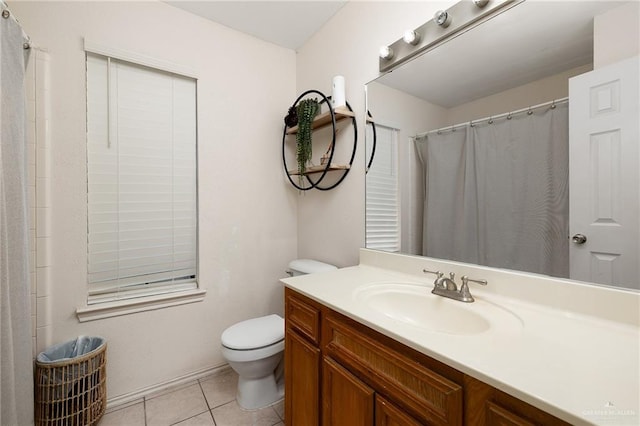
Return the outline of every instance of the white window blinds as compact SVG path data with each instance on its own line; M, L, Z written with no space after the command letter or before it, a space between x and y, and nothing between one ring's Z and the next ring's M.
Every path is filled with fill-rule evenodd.
M94 54L87 54L87 118L88 216L88 258L89 304L196 288L197 252L196 86L194 79Z
M376 124L376 130L377 140L374 158L366 178L366 248L395 252L400 251L399 195L398 187L397 130ZM368 134L367 141L373 140ZM371 152L371 147L367 147L367 152Z

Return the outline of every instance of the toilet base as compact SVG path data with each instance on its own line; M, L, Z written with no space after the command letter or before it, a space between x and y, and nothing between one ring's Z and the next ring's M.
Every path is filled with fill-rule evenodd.
M284 395L284 384L282 379L281 383L277 383L274 374L269 374L268 376L256 379L248 379L240 377L238 378L237 402L240 407L246 410L253 410L266 407L275 403L282 399Z

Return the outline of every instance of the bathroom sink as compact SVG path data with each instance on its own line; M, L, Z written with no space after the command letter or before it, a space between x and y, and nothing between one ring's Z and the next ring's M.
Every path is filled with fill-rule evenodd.
M354 298L366 308L403 324L424 330L450 334L467 335L482 333L489 330L496 331L512 331L520 329L522 325L521 319L510 311L492 303L477 298L474 303L466 303L453 300L432 294L430 286L410 283L377 283L360 286L354 293Z

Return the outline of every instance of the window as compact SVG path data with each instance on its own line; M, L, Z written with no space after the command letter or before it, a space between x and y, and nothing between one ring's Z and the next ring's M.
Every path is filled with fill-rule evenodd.
M366 248L395 252L399 252L400 248L399 192L398 188L397 157L398 148L397 144L398 130L376 124L376 132L377 138L375 156L366 178ZM367 152L372 152L369 148Z
M97 303L197 289L197 233L196 80L191 78L98 54L87 52L87 135L88 205L88 305Z

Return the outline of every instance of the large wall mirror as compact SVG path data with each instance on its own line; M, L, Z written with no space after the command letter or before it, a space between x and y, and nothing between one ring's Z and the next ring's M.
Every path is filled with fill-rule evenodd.
M637 2L569 1L544 2L529 0L519 3L367 84L367 160L372 154L375 127L375 155L366 176L366 246L370 248L433 257L633 289L640 287L640 193L639 164L638 57L633 54L607 60L606 56L630 45L637 56L638 41L624 37L637 35L639 7ZM617 34L594 31L594 21L617 25ZM634 26L628 33L622 25Z

